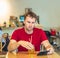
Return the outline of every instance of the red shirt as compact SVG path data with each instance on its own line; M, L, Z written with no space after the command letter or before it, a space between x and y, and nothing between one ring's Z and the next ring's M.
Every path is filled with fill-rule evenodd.
M35 49L35 51L40 51L40 46L42 41L47 40L47 38L44 31L41 29L35 28L33 29L33 33L32 34L28 34L26 33L24 28L20 28L22 29L18 29L14 31L11 38L17 41L17 42L21 40L24 40L29 42L29 37L30 39L32 35L32 44L34 45ZM18 51L27 51L27 49L21 46L19 46L18 49Z
M51 30L51 34L52 36L56 36L56 30L52 29Z

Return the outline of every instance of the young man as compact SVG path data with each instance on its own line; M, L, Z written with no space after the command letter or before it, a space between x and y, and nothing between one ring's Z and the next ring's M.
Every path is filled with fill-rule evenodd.
M35 28L35 23L37 19L37 15L36 14L32 12L29 12L25 14L24 27L16 30L13 32L10 43L8 47L8 51L12 51L18 48L18 51L25 51L35 49L35 51L40 51L40 46L41 44L44 45L47 50L49 50L49 53L48 54L54 53L52 52L54 51L47 38L44 31L41 29Z

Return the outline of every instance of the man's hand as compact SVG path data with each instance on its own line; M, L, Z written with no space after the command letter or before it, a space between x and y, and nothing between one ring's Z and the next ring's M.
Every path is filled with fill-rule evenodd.
M46 54L53 54L54 52L54 51L53 47L51 47L47 49L48 53Z
M50 41L46 40L42 42L42 45L47 49L45 50L50 51L46 54L53 54L54 53L54 49L53 48L49 42Z
M22 40L18 42L18 44L24 47L29 50L35 49L34 48L34 47L30 42L24 41L22 41Z

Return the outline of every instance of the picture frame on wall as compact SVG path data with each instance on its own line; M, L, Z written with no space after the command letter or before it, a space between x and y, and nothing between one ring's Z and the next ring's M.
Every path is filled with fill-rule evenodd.
M39 16L37 16L37 23L40 24Z
M32 8L25 8L25 13L32 11Z

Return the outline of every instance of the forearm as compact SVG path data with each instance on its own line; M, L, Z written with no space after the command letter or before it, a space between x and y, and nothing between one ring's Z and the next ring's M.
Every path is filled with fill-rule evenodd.
M53 48L49 42L50 41L46 40L42 42L42 44L46 49Z
M8 51L12 51L18 48L19 46L18 42L14 42L16 43L9 43L8 47Z

